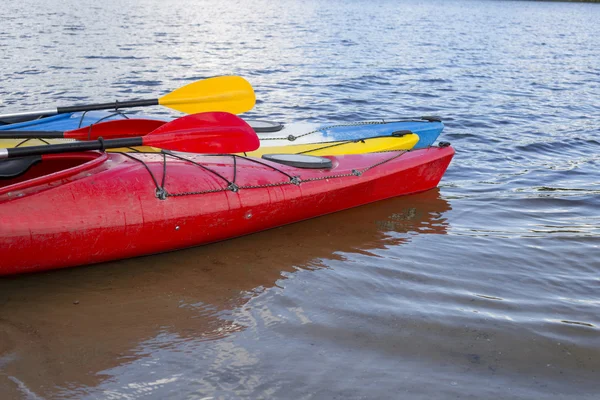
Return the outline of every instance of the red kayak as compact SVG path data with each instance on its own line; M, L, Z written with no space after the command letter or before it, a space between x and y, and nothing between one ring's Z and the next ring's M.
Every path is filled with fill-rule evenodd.
M4 174L0 181L0 275L24 273L95 263L168 251L219 241L311 218L392 197L425 191L438 185L454 154L452 147L432 147L420 150L353 155L320 158L331 165L310 165L310 169L286 165L280 162L229 155L209 156L183 153L157 154L140 154L88 152L44 155Z

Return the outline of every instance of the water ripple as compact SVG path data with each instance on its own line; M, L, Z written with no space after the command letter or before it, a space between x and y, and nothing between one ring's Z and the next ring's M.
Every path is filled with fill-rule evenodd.
M440 139L450 141L458 152L437 191L377 204L211 246L164 255L0 281L0 391L8 398L389 398L391 393L410 399L450 398L597 399L600 352L598 329L600 234L600 182L598 178L600 131L600 48L597 44L600 9L596 4L548 2L381 1L368 4L349 0L296 2L144 0L132 3L107 0L100 6L74 1L26 0L4 4L1 30L0 113L84 103L157 97L189 82L213 75L238 74L250 79L259 101L247 117L282 121L352 121L394 116L442 115L446 127ZM138 110L168 118L179 114L157 107Z

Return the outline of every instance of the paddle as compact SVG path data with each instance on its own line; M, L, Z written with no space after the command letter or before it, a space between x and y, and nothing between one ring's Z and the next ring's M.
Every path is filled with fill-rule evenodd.
M193 82L175 90L168 94L157 99L124 101L124 102L105 103L59 107L55 109L7 114L0 115L0 119L4 118L45 116L66 113L106 109L115 109L161 105L186 113L195 113L215 111L222 111L237 114L249 111L255 105L255 96L252 86L244 78L237 76L220 76Z
M131 137L143 136L151 132L166 123L165 121L148 119L121 119L102 122L74 130L64 131L23 131L19 130L11 131L0 131L0 139L5 138L22 139L37 138L46 139L59 138L83 140L96 140L100 137L105 139Z
M0 159L4 159L37 155L94 150L102 150L110 148L145 146L151 146L176 151L198 153L236 153L256 150L259 146L259 140L255 132L247 123L237 116L224 112L210 112L185 116L164 124L143 137L137 137L105 140L101 138L95 141L76 142L61 144L4 149L0 149Z

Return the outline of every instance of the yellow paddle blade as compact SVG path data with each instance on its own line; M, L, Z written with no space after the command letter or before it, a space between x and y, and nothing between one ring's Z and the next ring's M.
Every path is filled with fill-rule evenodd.
M220 76L194 82L175 90L168 94L158 99L159 104L185 113L191 114L205 112L223 111L235 114L239 114L251 110L255 103L255 96L253 88L248 81L241 77L237 76Z

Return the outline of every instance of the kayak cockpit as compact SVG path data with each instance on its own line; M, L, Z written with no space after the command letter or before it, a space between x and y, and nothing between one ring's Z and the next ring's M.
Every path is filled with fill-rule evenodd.
M92 152L83 152L81 153L73 153L51 154L40 156L18 158L0 161L0 195L10 191L27 189L34 186L48 183L60 179L64 179L99 165L107 159L106 153Z
M28 171L31 167L42 160L42 156L36 155L38 156L22 157L12 159L8 159L0 162L0 179L9 179L18 177L22 175Z

